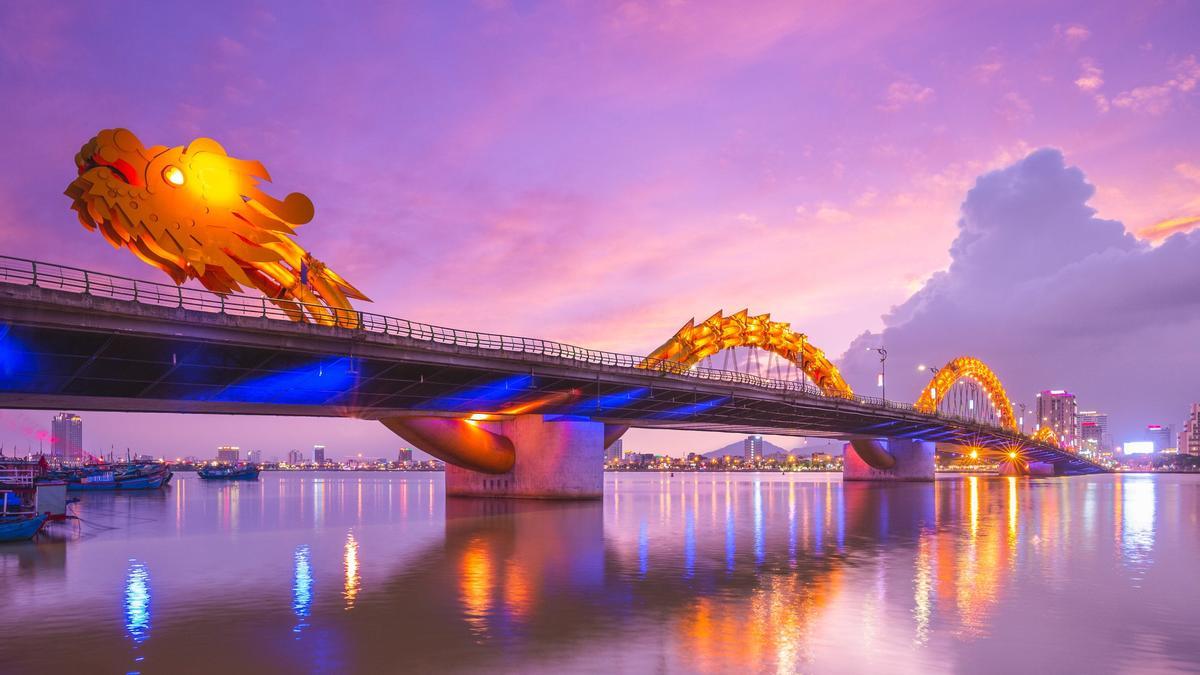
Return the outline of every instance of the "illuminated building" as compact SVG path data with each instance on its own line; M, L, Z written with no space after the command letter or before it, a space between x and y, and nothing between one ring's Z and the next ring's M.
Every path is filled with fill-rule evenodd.
M298 450L290 450L287 454L287 464L292 465L304 464L304 456L302 452Z
M1054 433L1062 447L1070 449L1079 449L1079 423L1077 406L1074 394L1063 390L1043 390L1037 397L1037 422L1038 428L1049 427Z
M622 460L623 448L623 443L622 439L617 439L605 449L605 462L616 462Z
M83 452L82 433L82 420L78 415L64 412L55 416L52 421L52 457L70 461L82 459Z
M321 445L314 445L313 450L313 460L314 464L321 465L325 464L325 446Z
M409 448L401 448L398 452L398 456L397 461L402 464L407 463L411 463L413 460L413 451Z
M1152 443L1154 448L1154 452L1162 452L1167 450L1172 447L1173 433L1173 428L1169 425L1162 425L1152 424L1147 426L1146 431L1146 439Z
M240 448L236 446L227 445L218 447L216 457L217 461L232 463L235 463L239 461L240 453Z
M247 459L249 462L257 464L262 463L262 450L253 450L247 452Z
M1193 403L1190 408L1188 417L1184 423L1178 438L1178 452L1193 455L1200 455L1200 403Z
M763 440L761 435L750 435L745 439L743 457L748 462L762 459L763 455Z
M1112 448L1112 440L1109 434L1108 421L1108 414L1095 411L1080 411L1078 415L1080 430L1080 437L1081 449L1095 450L1101 453L1110 452Z

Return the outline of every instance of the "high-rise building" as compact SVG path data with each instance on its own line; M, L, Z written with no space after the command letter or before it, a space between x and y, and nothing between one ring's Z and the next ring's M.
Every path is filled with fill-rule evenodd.
M398 452L397 462L402 464L407 463L411 463L413 459L413 451L409 448L401 448Z
M751 435L746 437L744 444L744 448L743 457L745 461L752 461L761 459L763 456L763 439L761 435Z
M71 461L81 460L83 455L82 430L82 421L80 417L72 413L63 412L55 416L52 421L52 445L51 456L62 460Z
M622 459L623 451L623 439L617 439L605 449L605 462L618 462Z
M240 453L240 448L237 446L225 445L227 446L219 446L217 450L216 460L221 462L236 463L239 461Z
M1154 452L1162 452L1172 447L1171 443L1175 440L1172 425L1163 425L1151 424L1146 427L1146 439L1154 444Z
M304 464L304 456L301 450L290 450L287 454L287 464L294 466Z
M324 465L326 460L325 453L326 449L324 445L314 445L313 450L313 463L317 465Z
M1200 455L1200 403L1193 403L1190 408L1188 417L1183 424L1182 429L1178 437L1178 452L1194 455Z
M1079 424L1077 406L1074 394L1063 390L1045 390L1037 395L1037 428L1050 427L1063 447L1074 449L1079 449Z
M257 464L262 464L262 450L252 450L247 452L247 460L252 463Z
M1078 416L1080 428L1080 437L1081 449L1094 449L1088 445L1094 445L1096 450L1100 453L1112 452L1113 444L1112 438L1109 432L1108 414L1095 411L1079 411Z

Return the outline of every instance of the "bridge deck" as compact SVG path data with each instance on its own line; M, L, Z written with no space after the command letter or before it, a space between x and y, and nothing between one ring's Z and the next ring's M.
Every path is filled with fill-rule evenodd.
M392 415L539 414L572 415L631 426L840 438L903 437L996 449L1021 444L1029 458L1061 464L1068 473L1104 470L1081 457L998 428L956 418L924 414L905 404L861 397L846 399L825 397L810 386L703 368L682 373L641 368L639 357L602 352L534 339L472 333L364 314L358 329L294 323L261 299L225 296L40 264L38 275L9 259L0 259L0 366L0 406L13 408L331 416L373 419Z

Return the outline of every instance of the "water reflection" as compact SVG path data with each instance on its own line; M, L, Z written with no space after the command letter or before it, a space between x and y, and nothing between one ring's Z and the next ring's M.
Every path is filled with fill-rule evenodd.
M149 637L151 614L150 604L151 600L149 572L144 564L131 559L126 578L124 596L124 603L125 625L127 633L135 645L140 645Z
M1155 482L1152 476L1135 476L1123 482L1121 505L1121 551L1125 564L1135 572L1134 579L1136 583L1141 581L1147 568L1153 563L1153 552L1155 537Z
M358 560L358 544L352 532L349 532L347 537L344 549L343 563L345 575L344 595L346 611L352 609L359 592L359 587L361 583Z
M0 661L15 672L111 670L128 666L128 645L144 650L151 623L149 560L168 555L172 565L155 565L157 600L170 596L170 610L154 616L153 660L167 671L184 669L197 644L223 645L204 656L211 672L574 671L663 671L891 672L970 671L982 663L995 672L1200 669L1194 646L1200 638L1199 582L1189 573L1200 552L1194 516L1166 517L1200 512L1200 477L1122 476L1046 480L970 477L902 485L844 484L827 476L611 475L608 501L561 504L449 499L426 477L345 478L327 474L319 483L306 476L265 476L281 485L242 486L235 506L232 491L196 482L185 497L157 501L108 496L81 502L81 534L57 546L70 550L71 565L0 551L0 629L9 635L73 641L79 654L29 655L0 647ZM126 570L123 623L112 610L111 584L88 582L113 563ZM66 620L90 626L82 636L65 630ZM1117 629L1130 637L1119 645L1105 638ZM315 598L316 586L343 592ZM230 557L227 545L235 536L240 555ZM277 602L290 592L290 608Z
M298 635L309 625L308 621L311 611L313 596L313 576L309 558L310 550L308 545L301 545L296 548L293 556L294 564L294 569L292 591L292 608L297 621L292 631Z

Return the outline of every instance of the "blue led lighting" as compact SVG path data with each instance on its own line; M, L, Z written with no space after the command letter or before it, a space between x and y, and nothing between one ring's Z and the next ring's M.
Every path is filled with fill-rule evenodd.
M200 400L231 402L315 405L332 402L353 390L357 380L357 371L350 357L328 357L287 371L267 374L247 379L224 388L216 394L203 393L197 396Z
M423 410L471 412L491 412L497 407L529 391L534 387L534 377L526 374L510 376L485 384L432 399L415 407Z
M676 408L656 413L650 417L662 419L674 419L685 418L693 416L720 405L728 401L730 397L721 397L704 401L683 405Z

